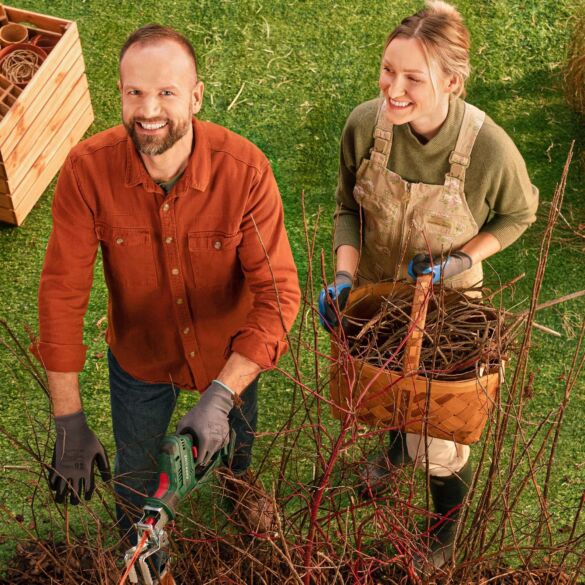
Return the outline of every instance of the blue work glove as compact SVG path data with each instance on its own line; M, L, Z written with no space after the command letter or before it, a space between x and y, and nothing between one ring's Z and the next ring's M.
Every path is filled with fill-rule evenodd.
M333 331L338 324L338 314L342 312L345 307L352 287L353 279L351 274L346 271L338 271L335 276L334 283L328 285L321 291L318 303L320 320L323 327L328 331Z
M111 474L107 454L97 437L88 426L83 410L73 414L54 417L56 429L56 441L54 447L52 462L52 468L49 475L49 488L55 492L55 499L57 503L63 503L69 498L71 505L77 505L83 493L86 500L90 500L95 489L94 470L94 464L98 466L103 481L109 481Z
M448 279L457 275L472 267L472 260L469 255L461 251L457 251L443 259L434 260L427 254L416 254L407 267L409 276L415 281L419 276L433 274L432 284L435 284L441 280L441 274L444 279Z
M179 420L176 429L176 434L188 434L192 436L197 445L198 456L196 461L197 465L207 465L214 455L228 443L230 430L228 416L234 405L233 398L234 394L225 385L214 379L201 396L196 405Z

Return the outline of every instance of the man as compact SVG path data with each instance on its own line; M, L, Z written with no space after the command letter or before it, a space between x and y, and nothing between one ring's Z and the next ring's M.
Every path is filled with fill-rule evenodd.
M73 148L60 174L53 205L53 224L39 289L40 339L33 349L47 370L57 432L51 484L58 501L92 497L94 462L107 473L106 452L85 421L77 378L84 365L86 347L82 343L83 318L87 307L98 243L102 250L105 275L109 291L107 339L113 426L116 445L116 489L121 501L135 506L128 519L118 507L122 526L129 529L145 494L153 492L153 461L172 414L179 388L204 391L200 400L179 421L176 431L192 433L199 441L198 464L206 464L227 440L230 426L237 436L229 487L247 500L239 509L248 511L248 519L260 532L270 526L272 510L259 489L248 489L251 450L256 426L256 389L259 372L273 367L286 348L285 335L295 319L300 298L296 271L284 227L282 205L269 163L257 147L220 126L194 118L202 106L204 85L197 77L196 57L192 45L175 30L150 24L132 33L120 52L120 85L123 124L96 135Z

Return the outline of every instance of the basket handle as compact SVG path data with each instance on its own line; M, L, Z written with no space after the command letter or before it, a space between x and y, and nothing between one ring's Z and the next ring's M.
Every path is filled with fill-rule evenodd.
M411 312L411 320L412 330L406 342L403 363L403 374L406 375L413 371L417 370L419 366L423 337L423 333L425 325L428 305L430 296L429 292L432 285L432 274L417 277Z

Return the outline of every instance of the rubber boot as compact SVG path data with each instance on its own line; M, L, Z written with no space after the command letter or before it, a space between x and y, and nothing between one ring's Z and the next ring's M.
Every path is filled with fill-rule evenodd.
M415 558L415 567L419 574L429 574L425 570L425 564L427 569L439 569L451 560L454 548L454 543L458 525L462 512L462 505L469 490L472 478L472 467L469 460L458 473L445 477L430 476L430 489L435 511L438 516L433 522L437 527L431 530L429 555L425 562Z
M406 440L406 434L399 430L392 430L388 432L389 442L389 447L386 452L377 456L366 464L360 475L361 487L360 492L362 499L369 499L377 495L387 488L393 472L394 468L403 466L411 461L407 451Z

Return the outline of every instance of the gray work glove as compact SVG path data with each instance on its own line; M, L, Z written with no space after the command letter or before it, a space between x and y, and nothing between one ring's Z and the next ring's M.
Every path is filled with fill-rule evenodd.
M203 393L196 405L179 420L176 429L177 434L190 434L197 445L197 465L207 465L211 459L229 441L229 426L228 415L234 405L232 393L223 386L214 380Z
M69 498L71 505L78 505L82 493L86 500L90 500L95 488L94 471L93 467L95 462L99 470L103 481L109 481L111 474L107 454L97 437L88 426L83 410L73 414L54 417L56 429L56 440L53 453L52 466L49 476L49 486L55 493L55 500L59 503L65 502Z
M416 254L408 266L408 274L415 280L420 276L429 274L433 274L432 284L435 284L441 280L441 275L445 280L453 277L472 267L472 260L469 255L462 251L458 251L453 253L445 258L432 258L427 254Z

